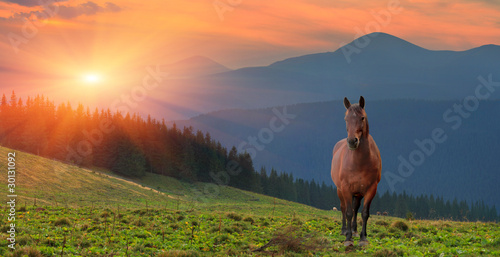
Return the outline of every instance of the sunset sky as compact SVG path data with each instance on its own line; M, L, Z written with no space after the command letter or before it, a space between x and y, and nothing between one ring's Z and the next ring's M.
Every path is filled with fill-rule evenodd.
M358 0L295 0L291 1L235 0L150 0L146 1L116 0L69 1L61 0L0 0L0 86L4 94L16 88L25 93L46 93L56 98L62 94L73 92L80 96L94 92L99 83L105 83L108 87L99 92L108 93L140 84L148 66L164 65L195 55L204 55L232 69L248 66L268 65L281 59L312 53L332 51L360 36L377 31L386 32L431 50L465 50L487 44L500 44L500 2L496 0L407 0L403 1L381 0L364 1Z

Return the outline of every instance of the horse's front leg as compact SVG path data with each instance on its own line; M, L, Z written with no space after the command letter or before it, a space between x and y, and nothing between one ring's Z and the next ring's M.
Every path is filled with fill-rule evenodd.
M345 212L347 226L346 229L346 240L344 241L344 245L347 246L351 246L353 245L352 234L352 222L353 214L352 197L351 193L347 192L343 192L344 200L346 205Z
M342 224L341 235L347 235L346 221L346 217L345 210L342 213Z
M361 203L361 196L354 196L353 199L353 206L354 208L352 228L353 235L354 237L358 237L359 235L357 231L357 217L358 211L360 207Z
M361 235L360 233L360 243L358 243L362 246L370 244L369 243L367 239L367 222L370 215L369 216L369 211L371 203L376 193L377 185L375 184L368 192L365 198L362 214L363 223Z

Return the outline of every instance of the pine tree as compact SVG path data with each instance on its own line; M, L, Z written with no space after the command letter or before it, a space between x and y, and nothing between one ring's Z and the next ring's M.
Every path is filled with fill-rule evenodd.
M13 90L11 95L10 102L10 106L13 108L11 109L16 109L17 105L17 97L14 91Z
M125 137L121 137L117 143L115 151L116 155L116 160L112 168L113 171L129 177L140 177L144 176L146 172L145 167L145 159L142 153L130 140Z

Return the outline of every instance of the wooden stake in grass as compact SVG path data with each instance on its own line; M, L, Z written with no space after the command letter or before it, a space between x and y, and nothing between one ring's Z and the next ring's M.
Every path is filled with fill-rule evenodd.
M194 232L199 224L198 222L194 221L192 221L191 224L192 225L191 230L191 234L190 243L191 245L194 239Z
M105 229L105 234L107 234L107 219L108 218L104 217Z
M66 236L65 234L62 246L61 255L60 256L62 257L64 253L64 250L66 242Z
M113 218L113 224L111 236L112 235L113 237L115 228L116 217L116 213L114 213Z
M127 234L127 236L126 239L127 237L126 244L126 256L128 257L129 256L128 252L129 244L129 239Z
M74 241L75 241L74 236L74 231L76 231L76 222L74 222L73 225L73 229L71 231L71 240Z
M218 230L219 236L221 231L222 218L223 217L220 217Z
M276 205L276 198L273 198L274 202L273 200L273 208L271 220L272 222L274 218L275 207Z
M2 216L0 216L0 220L5 220L3 219L4 217L4 213L2 210ZM0 209L1 209L5 208L1 205L0 204ZM5 213L6 213L6 212L5 211Z

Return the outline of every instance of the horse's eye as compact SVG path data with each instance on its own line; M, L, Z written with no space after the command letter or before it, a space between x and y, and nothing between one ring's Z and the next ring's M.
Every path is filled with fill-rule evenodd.
M361 121L363 121L365 118L366 117L361 117Z

